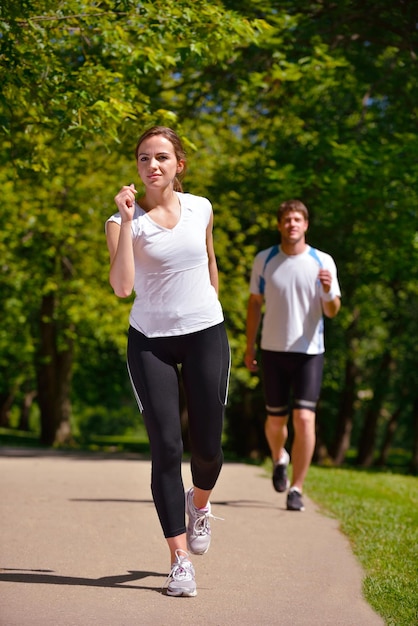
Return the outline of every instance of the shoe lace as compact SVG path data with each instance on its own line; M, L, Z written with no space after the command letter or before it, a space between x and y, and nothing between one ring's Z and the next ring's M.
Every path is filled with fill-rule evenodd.
M176 562L172 564L171 570L162 588L164 589L168 584L171 579L177 581L188 579L194 576L194 569L193 565L189 559L187 553L182 550L178 549L175 553L176 557Z
M193 526L193 533L196 535L200 535L209 534L210 530L209 520L212 519L217 520L224 521L224 518L219 517L215 516L209 511L198 516L195 520Z

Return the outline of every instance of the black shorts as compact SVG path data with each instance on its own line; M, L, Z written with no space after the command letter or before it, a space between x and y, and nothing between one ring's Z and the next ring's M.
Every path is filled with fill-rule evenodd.
M281 352L261 350L261 357L263 376L263 381L267 415L282 417L288 416L291 393L293 398L293 407L315 411L321 388L323 371L324 353L312 355L301 353Z

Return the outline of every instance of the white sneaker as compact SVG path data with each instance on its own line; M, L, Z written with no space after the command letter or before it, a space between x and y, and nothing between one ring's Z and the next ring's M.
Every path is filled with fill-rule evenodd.
M176 596L193 597L197 595L195 576L195 571L193 565L188 557L188 553L179 549L175 551L176 561L172 564L172 568L164 586L168 583L167 590L167 595Z
M189 517L187 528L187 543L189 551L196 555L201 555L206 553L209 548L211 540L210 518L217 519L223 518L217 518L211 514L211 506L209 501L205 509L197 509L193 502L193 488L191 488L185 493L186 501L186 511Z

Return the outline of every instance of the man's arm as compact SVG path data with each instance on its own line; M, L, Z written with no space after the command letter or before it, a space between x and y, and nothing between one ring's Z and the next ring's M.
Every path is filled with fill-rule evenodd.
M322 285L323 295L321 296L321 300L323 312L328 318L332 318L336 316L340 309L341 304L341 300L339 296L333 294L331 290L332 280L332 275L330 271L326 269L321 269L319 272L318 277Z
M256 358L256 341L262 314L262 308L264 300L264 296L262 295L251 294L249 298L247 311L246 330L247 347L244 359L246 367L251 371L258 371L258 366Z
M341 305L341 301L339 296L335 296L333 300L327 301L322 299L322 308L324 313L328 318L332 318L336 316L340 309Z

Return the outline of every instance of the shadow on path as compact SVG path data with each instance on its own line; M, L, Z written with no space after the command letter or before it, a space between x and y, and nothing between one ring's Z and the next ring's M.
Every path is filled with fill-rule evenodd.
M264 501L250 500L239 500L210 500L212 506L221 506L239 508L254 508L277 509L277 504ZM72 498L68 501L73 502L104 503L123 503L146 504L153 504L152 499L135 499L113 498Z
M155 576L167 578L167 574L163 573L146 571L130 571L125 575L107 576L95 579L79 577L73 577L53 575L46 572L53 572L53 570L20 570L4 568L0 568L0 581L15 583L38 584L63 585L116 588L131 589L140 589L161 592L161 586L156 587L124 584L133 581Z

